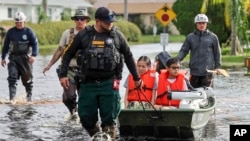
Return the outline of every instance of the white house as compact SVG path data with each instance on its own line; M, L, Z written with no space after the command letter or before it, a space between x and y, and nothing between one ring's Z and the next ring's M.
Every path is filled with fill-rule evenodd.
M42 5L42 0L0 0L0 21L5 20L12 20L14 15L16 11L22 11L27 17L27 21L29 21L33 23L37 23L38 19L38 15L39 17L37 10L39 8L37 7ZM65 8L69 8L73 10L78 9L82 9L86 10L87 13L87 7L92 7L92 5L84 0L47 0L47 14L50 18L51 21L60 21L61 19L61 14Z

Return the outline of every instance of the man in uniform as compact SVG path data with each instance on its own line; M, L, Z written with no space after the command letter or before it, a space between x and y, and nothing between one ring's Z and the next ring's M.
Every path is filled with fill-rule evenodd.
M86 11L79 9L77 9L75 13L71 18L75 23L75 27L73 28L68 29L63 32L61 39L59 43L59 46L53 55L53 56L48 65L44 68L43 72L45 75L45 72L49 70L53 64L54 64L58 61L61 56L63 56L65 50L68 46L67 45L73 41L73 39L78 32L83 29L84 29L88 22L89 22L90 18L87 14ZM63 102L68 109L70 113L70 114L67 118L68 121L76 118L77 116L77 103L76 101L77 97L76 90L77 88L76 83L77 83L74 78L76 77L75 74L78 68L77 67L76 58L72 58L70 62L69 67L68 73L67 75L69 79L69 87L68 89L64 89L63 94ZM59 68L57 69L60 69L60 65Z
M117 69L119 72L120 60L122 55L129 70L132 75L137 88L141 88L142 82L138 74L132 53L131 52L127 42L122 33L117 30L113 27L113 24L116 20L114 12L104 6L97 9L95 16L95 26L88 26L83 30L79 32L63 57L60 78L61 85L68 90L69 86L69 81L67 77L68 64L78 50L82 50L81 63L81 78L80 91L78 103L78 111L82 126L86 129L90 136L92 136L101 129L97 126L98 116L98 109L100 113L102 131L108 133L114 141L116 136L116 130L115 132L117 118L120 111L120 107L119 81L117 78Z

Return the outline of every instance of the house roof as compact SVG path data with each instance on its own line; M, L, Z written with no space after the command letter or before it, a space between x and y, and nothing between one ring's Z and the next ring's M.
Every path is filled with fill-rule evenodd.
M140 13L141 14L154 13L156 12L162 7L166 4L170 7L172 7L173 3L128 3L127 9L128 7L128 13L131 14L136 14ZM114 12L118 14L123 14L124 12L124 4L122 3L110 3L109 5L108 3L108 8L114 10L112 11L116 11Z
M124 4L124 0L95 0L94 7L97 8L102 6L106 7L109 5L107 4L114 3L119 3ZM173 3L177 0L127 0L127 3Z
M47 0L48 5L51 6L60 6L74 8L81 6L90 7L92 7L92 5L83 0ZM0 5L9 4L28 5L41 5L42 1L43 0L0 0Z

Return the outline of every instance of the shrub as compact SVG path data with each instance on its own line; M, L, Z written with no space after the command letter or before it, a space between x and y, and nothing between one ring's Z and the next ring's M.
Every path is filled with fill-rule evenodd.
M117 26L120 31L121 29L121 31L127 39L129 41L134 42L138 42L141 36L141 32L138 26L133 23L125 21L120 21L114 24Z
M40 24L26 23L26 26L32 28L37 36L39 43L39 45L45 45L58 44L60 40L62 34L65 30L69 28L74 27L74 22L70 21L61 21L59 22L52 22L44 23ZM123 33L125 37L131 41L135 42L139 41L141 34L140 30L139 29L135 24L125 21L120 21L114 23ZM0 25L10 27L14 25L13 21L7 21L3 22L0 22ZM93 20L88 23L89 25L93 25L94 23L94 21Z

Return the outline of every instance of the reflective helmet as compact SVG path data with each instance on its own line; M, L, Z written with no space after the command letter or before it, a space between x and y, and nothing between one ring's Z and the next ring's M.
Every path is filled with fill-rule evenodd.
M204 14L197 14L194 20L194 23L201 22L209 23L208 22L208 17Z
M26 20L26 17L24 13L19 11L18 10L15 14L14 19L15 22L22 22Z

